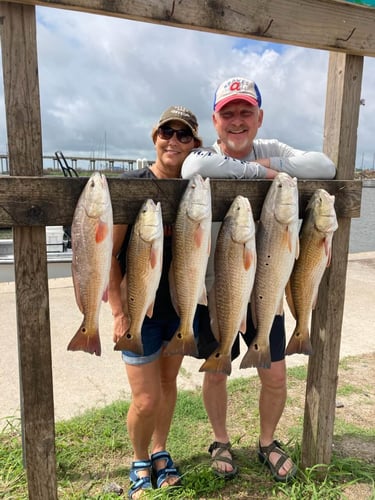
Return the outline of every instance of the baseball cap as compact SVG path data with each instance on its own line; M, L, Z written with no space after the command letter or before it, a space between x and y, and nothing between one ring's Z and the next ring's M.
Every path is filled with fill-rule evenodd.
M214 98L214 111L218 111L225 105L234 100L241 99L246 101L255 106L261 107L261 95L255 82L241 77L233 77L220 84L216 91Z
M189 127L195 138L198 133L198 124L196 116L188 109L182 106L171 106L161 114L157 127L159 127L168 122L174 120L180 121Z

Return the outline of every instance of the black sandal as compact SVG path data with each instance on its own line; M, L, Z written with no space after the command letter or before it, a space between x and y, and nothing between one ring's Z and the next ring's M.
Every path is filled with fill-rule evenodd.
M294 462L292 467L287 474L283 475L278 474L279 471L286 462L290 458L288 454L282 449L281 445L278 441L274 440L269 446L263 446L263 447L259 444L258 456L261 463L265 464L270 470L275 480L279 482L286 482L295 476L297 472L297 468ZM269 458L272 452L276 453L280 456L276 463L273 465Z
M208 450L211 455L211 467L214 473L219 477L226 479L231 479L235 477L238 472L238 468L235 464L232 458L227 457L222 455L225 450L231 452L231 442L223 443L215 441L210 446ZM232 469L231 471L222 471L213 466L214 462L220 462L225 463L231 465ZM213 450L218 450L213 457L212 457Z

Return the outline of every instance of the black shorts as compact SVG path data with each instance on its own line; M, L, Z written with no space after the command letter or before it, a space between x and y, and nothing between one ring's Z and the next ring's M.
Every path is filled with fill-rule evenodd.
M198 305L199 326L198 345L198 359L207 359L218 346L218 344L211 330L208 309L206 306ZM271 362L282 361L285 357L286 340L285 329L285 320L284 316L276 315L272 326L269 339L270 340ZM248 307L247 322L247 329L245 334L241 334L247 346L249 346L255 337L256 333L254 325L252 320L250 307ZM232 348L231 358L233 362L240 354L240 339L238 334Z

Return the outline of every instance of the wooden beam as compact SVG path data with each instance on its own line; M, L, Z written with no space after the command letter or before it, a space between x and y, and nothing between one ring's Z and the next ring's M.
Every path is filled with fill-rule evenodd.
M195 0L184 1L168 0L140 0L126 1L90 0L15 0L16 2L28 5L40 5L92 13L183 28L192 29L278 43L297 45L312 48L337 51L364 56L375 56L375 37L374 33L375 17L375 9L351 3L345 3L332 0L263 0L213 0L209 1Z
M15 269L17 321L22 425L24 444L23 449L27 473L29 497L32 500L53 500L57 498L55 451L54 414L50 336L48 285L45 229L40 227L17 227L13 231ZM9 160L10 172L14 175L39 175L43 174L36 35L35 7L0 3L1 39L4 80L4 90L7 122Z
M13 177L2 177L0 184L0 226L27 226L70 225L79 196L88 178L63 178ZM128 179L108 178L111 195L115 223L133 223L144 199L151 198L162 203L163 218L166 223L174 223L178 203L187 184L186 180L177 180ZM271 181L259 180L215 180L211 179L213 220L222 220L231 202L238 193L249 197L255 218L259 218L263 201ZM320 187L335 195L335 208L340 217L351 218L360 217L362 181L303 181L298 181L301 218L308 200L316 189Z
M307 380L304 425L302 445L302 466L308 467L318 464L329 464L331 460L340 347L346 283L347 260L350 232L350 219L338 218L339 227L333 238L333 246L332 261L323 278L319 291L318 301L312 320L311 337L314 353L309 359ZM352 179L354 175L354 168L361 88L363 65L363 57L332 53L330 57L326 105L324 150L339 167L337 175L337 179Z

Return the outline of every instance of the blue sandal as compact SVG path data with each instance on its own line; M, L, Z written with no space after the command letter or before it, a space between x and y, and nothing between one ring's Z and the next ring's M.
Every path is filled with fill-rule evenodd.
M154 475L156 479L157 488L161 488L163 484L169 477L177 478L177 479L173 486L179 485L181 481L181 477L169 453L165 450L163 451L157 452L151 455L152 469ZM159 460L165 460L165 467L158 470L156 470L155 466L155 462Z
M142 461L136 461L132 462L132 466L130 470L129 477L131 482L131 486L128 492L128 498L133 498L134 493L138 492L140 489L144 490L152 488L151 479L150 475L143 477L138 477L138 472L143 470L147 470L151 472L151 460L146 460Z

